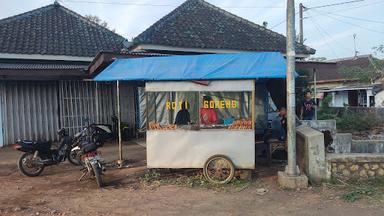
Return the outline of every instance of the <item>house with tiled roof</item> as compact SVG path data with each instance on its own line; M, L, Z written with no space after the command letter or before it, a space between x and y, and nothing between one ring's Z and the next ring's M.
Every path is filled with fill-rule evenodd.
M227 53L251 51L277 51L282 53L286 53L286 37L269 29L228 12L205 1L201 0L187 0L182 4L171 12L156 22L143 32L133 39L133 43L132 50L148 50L152 52L156 52L176 54L207 53ZM300 43L296 43L296 51L297 57L303 58L315 53L315 50Z
M50 5L0 20L0 129L0 147L5 144L13 143L18 139L30 139L53 140L57 139L56 130L62 127L67 128L72 133L77 132L89 122L111 123L111 117L114 113L113 96L115 90L114 83L98 83L87 81L88 76L87 72L89 64L99 52L120 52L124 47L125 38L89 20L56 2Z
M0 20L0 80L19 79L18 74L25 79L31 76L35 79L56 79L58 75L64 77L76 75L80 76L84 75L84 70L94 56L101 51L120 51L123 47L123 37L93 22L55 2L56 3L21 14ZM34 73L39 70L45 71L40 76L36 77ZM26 70L31 71L24 73L20 70ZM12 73L13 70L18 70L18 73Z
M308 79L312 89L315 88L315 81L314 76L316 76L316 83L317 97L320 101L328 95L333 96L330 105L332 107L354 106L363 107L384 107L384 88L382 80L374 80L365 83L355 78L350 78L341 72L346 68L350 68L357 67L363 69L363 70L374 65L374 57L371 55L360 55L352 57L341 58L324 61L296 61L296 70L306 70L309 76Z

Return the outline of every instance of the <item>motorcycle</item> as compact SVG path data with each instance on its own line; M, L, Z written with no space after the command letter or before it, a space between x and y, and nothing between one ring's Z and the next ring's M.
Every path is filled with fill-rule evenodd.
M39 176L42 172L46 166L56 165L66 160L69 156L71 148L72 140L69 136L66 130L63 128L57 131L61 141L59 147L56 149L51 149L52 142L42 142L26 140L18 140L15 145L14 148L19 151L26 152L22 154L18 161L18 167L22 174L31 177Z
M116 116L112 116L113 126L109 124L98 124L94 123L87 126L83 128L83 130L75 134L73 140L70 153L69 158L68 158L71 163L75 165L81 165L80 155L81 155L79 144L84 141L87 141L95 143L102 146L105 141L110 141L115 140L118 136L116 129L117 129L117 121L118 121ZM128 134L128 127L124 127L122 130L123 140L127 140ZM85 118L84 121L89 122L89 118Z
M117 117L113 115L112 118L113 125L107 124L93 124L89 125L89 128L92 134L92 136L95 140L112 141L118 138L118 119ZM127 126L122 126L120 130L121 130L122 140L128 140L130 136L129 129ZM123 125L127 125L126 124L122 122Z
M112 130L112 126L107 124L91 124L89 127L89 128L91 132L93 141L96 142L99 140L111 140L115 139L115 136Z
M103 183L101 175L105 172L105 167L104 167L102 162L103 160L100 154L97 150L97 149L102 146L96 143L87 141L82 141L79 146L81 154L80 159L83 166L83 173L79 180L80 182L87 174L91 174L94 178L95 177L98 187L102 187Z
M80 148L79 146L81 142L87 141L87 136L88 127L84 127L82 131L79 132L74 135L70 149L70 154L69 152L68 158L69 162L76 166L80 166L81 165L81 161L80 159L81 153Z
M75 134L73 140L71 147L70 153L68 158L71 163L78 166L83 164L80 163L82 162L80 156L82 155L81 148L80 144L87 142L91 142L96 144L97 145L102 146L104 142L104 137L102 133L100 128L96 130L95 128L95 124L91 124L91 125L84 127L83 130Z

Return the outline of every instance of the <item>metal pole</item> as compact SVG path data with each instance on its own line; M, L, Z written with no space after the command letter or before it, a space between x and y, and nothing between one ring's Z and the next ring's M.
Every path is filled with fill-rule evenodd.
M252 129L255 130L256 113L255 110L255 93L256 85L254 80L253 82L253 89L251 93L252 94L251 98L252 96L251 101L251 108L252 110L251 109L252 123Z
M299 37L299 41L302 45L304 41L303 32L303 11L305 7L304 7L302 3L300 3L299 6L299 32L300 30L299 34L300 32Z
M99 118L99 94L98 82L96 82L95 85L95 95L96 111L96 121L97 123L101 122Z
M288 154L288 158L287 175L293 176L297 175L296 168L296 128L295 120L296 122L295 113L295 7L294 0L287 0L287 40L286 44L287 66L287 81L286 79L287 87L287 136Z
M315 110L315 120L317 120L317 113L318 109L317 98L317 77L316 70L314 67L313 71L314 81L314 93L316 105Z
M116 84L117 103L117 109L118 127L117 129L118 133L118 141L119 155L119 159L118 163L121 164L123 162L122 147L121 130L120 131L121 125L121 120L120 97L120 83L118 80Z

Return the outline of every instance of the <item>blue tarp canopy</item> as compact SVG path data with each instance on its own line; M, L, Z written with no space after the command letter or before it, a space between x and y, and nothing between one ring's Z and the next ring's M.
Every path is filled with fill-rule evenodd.
M164 81L193 80L225 80L267 78L286 78L286 61L282 55L278 52L244 52L246 53L226 54L210 54L198 55L178 56L156 57L151 57L124 59L117 59L93 79L97 81L114 81L118 80L135 81Z

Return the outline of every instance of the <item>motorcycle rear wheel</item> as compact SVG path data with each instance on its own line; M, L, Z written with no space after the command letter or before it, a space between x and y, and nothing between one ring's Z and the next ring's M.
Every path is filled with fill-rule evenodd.
M67 153L67 158L70 163L76 166L80 166L81 164L80 160L79 153L80 150L72 150Z
M101 174L101 169L97 163L92 163L91 165L93 170L96 181L97 184L100 189L103 185Z
M35 156L31 153L27 153L29 152L25 153L19 158L18 163L18 167L22 174L29 177L35 177L40 175L44 169L45 167L45 165L41 164L37 164L36 160L41 160L41 159L38 155L34 162L33 157Z

